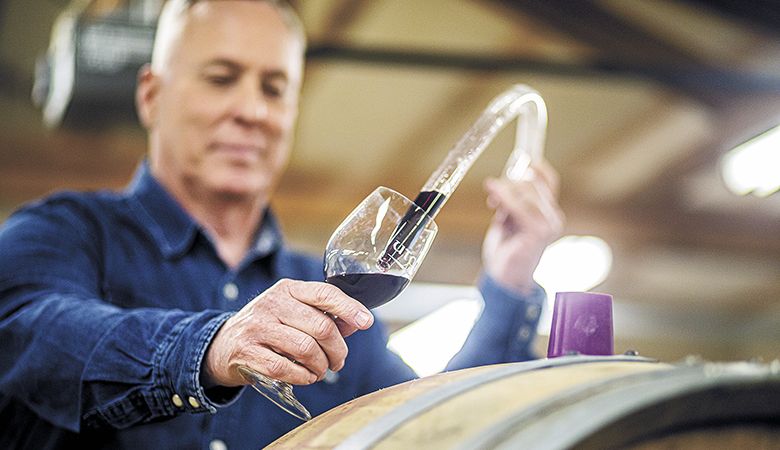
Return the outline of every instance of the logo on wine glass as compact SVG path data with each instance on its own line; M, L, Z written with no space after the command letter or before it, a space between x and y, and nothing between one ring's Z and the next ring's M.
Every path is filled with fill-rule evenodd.
M418 258L405 244L405 243L395 239L392 243L392 254L388 257L394 261L398 266L406 272L410 268L415 267Z

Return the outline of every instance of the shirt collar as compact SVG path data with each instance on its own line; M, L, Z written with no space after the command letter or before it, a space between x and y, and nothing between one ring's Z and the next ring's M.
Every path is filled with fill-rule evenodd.
M255 242L249 254L249 259L257 259L266 257L276 252L282 248L283 236L278 223L273 213L267 208L263 216L261 228L256 235Z
M130 200L130 204L136 219L151 235L165 257L169 258L181 255L189 249L198 231L197 225L191 217L152 175L147 163L145 160L138 168L127 190Z
M192 218L153 176L146 161L140 164L126 192L130 198L130 204L136 219L150 234L166 258L180 257L190 249L197 235L201 230L199 226ZM267 208L263 217L261 229L256 234L255 243L249 253L249 258L254 259L268 256L281 248L283 238L277 221L272 213Z

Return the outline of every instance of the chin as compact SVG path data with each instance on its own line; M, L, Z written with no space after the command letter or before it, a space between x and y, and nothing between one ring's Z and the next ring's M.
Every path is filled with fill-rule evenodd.
M273 187L274 176L272 171L267 166L259 167L258 165L236 164L224 164L224 161L213 161L211 168L207 170L206 176L212 191L224 196L240 198L251 198L260 195L268 195Z
M256 179L252 180L231 179L233 180L224 180L215 184L213 190L223 197L236 200L243 200L252 199L258 196L266 196L270 191L271 185Z

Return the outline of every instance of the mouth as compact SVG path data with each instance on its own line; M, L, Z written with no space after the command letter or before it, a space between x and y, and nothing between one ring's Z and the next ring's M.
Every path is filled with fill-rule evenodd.
M237 159L249 162L257 161L266 154L267 150L265 146L254 143L219 142L217 142L210 146L211 150L217 154L223 155L233 159Z

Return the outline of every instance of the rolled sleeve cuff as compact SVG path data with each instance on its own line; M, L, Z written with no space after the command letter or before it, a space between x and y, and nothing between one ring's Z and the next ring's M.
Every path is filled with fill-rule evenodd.
M237 399L243 388L227 388L219 387L207 389L201 384L200 379L202 363L207 349L217 331L234 312L217 313L200 313L186 320L178 336L163 349L163 370L168 373L171 381L168 396L168 404L177 412L201 413L200 412L216 413L217 408L227 406Z
M506 362L524 360L533 358L530 347L536 332L539 320L546 297L546 293L542 287L536 284L528 295L522 295L509 290L500 285L488 275L483 273L480 278L478 286L485 300L485 307L483 313L483 320L494 330L502 330L503 332L498 331L493 335L505 344L506 353L502 359Z

